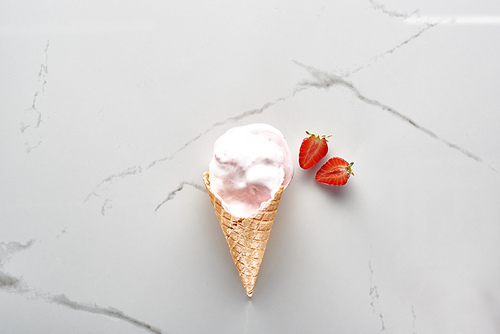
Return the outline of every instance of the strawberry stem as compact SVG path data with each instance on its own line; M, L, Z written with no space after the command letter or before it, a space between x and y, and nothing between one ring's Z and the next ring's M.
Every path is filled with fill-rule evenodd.
M354 173L352 171L352 167L354 163L355 162L351 162L347 167L346 165L346 172L354 176Z
M318 139L326 139L324 140L328 141L328 138L332 137L332 135L319 135L311 133L307 131L306 132L307 135L316 137Z

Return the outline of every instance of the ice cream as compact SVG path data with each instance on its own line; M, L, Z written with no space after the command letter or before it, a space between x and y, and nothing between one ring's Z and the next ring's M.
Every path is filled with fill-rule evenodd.
M217 140L214 146L212 159L209 165L209 172L203 173L203 180L219 223L228 245L233 260L246 292L249 297L253 295L254 288L263 257L284 188L289 184L293 176L293 165L290 150L281 132L268 124L251 124L230 129Z
M209 179L212 189L221 200L223 207L234 216L247 217L257 210L262 210L273 197L283 183L286 189L293 176L293 163L290 150L282 133L271 125L260 123L231 128L216 141L213 150L213 156L209 166Z

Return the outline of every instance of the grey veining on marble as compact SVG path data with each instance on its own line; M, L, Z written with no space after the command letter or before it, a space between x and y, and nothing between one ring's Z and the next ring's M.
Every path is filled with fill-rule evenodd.
M500 5L490 1L463 2L416 0L402 3L391 0L234 2L230 1L140 2L80 1L64 4L50 0L12 3L0 10L0 213L0 333L500 333L500 120L498 90L500 43ZM270 123L282 131L295 153L306 131L332 135L328 157L341 156L354 163L354 177L342 188L327 187L314 182L315 167L305 172L296 165L295 177L283 196L252 299L246 297L201 179L208 166L214 141L230 127L256 122Z

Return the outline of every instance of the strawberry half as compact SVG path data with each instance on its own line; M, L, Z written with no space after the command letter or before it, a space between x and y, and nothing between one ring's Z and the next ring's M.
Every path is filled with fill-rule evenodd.
M324 183L330 185L341 186L347 183L350 175L354 175L352 169L353 162L349 163L345 160L339 157L335 157L328 160L318 171L315 178L319 182Z
M306 131L309 137L304 138L300 147L299 154L299 166L304 169L309 169L317 163L327 154L328 150L327 138L332 137L329 136L312 134Z

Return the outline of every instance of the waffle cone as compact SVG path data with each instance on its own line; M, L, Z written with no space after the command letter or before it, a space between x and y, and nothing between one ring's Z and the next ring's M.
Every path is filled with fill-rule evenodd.
M273 198L265 210L259 210L255 212L249 217L246 218L234 216L224 209L220 200L211 189L209 179L209 173L205 171L203 179L212 204L224 235L228 244L233 260L247 294L250 298L252 296L255 284L272 227L279 204L284 187L282 185Z

